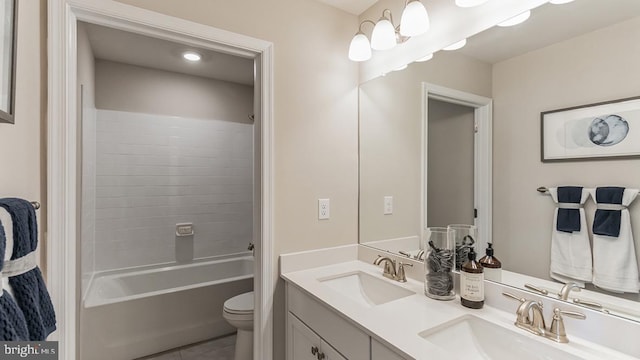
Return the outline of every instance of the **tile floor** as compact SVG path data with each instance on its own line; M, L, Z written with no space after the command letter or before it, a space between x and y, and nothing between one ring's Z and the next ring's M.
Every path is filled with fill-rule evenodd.
M161 353L138 359L139 360L234 360L235 334L233 335L219 338L171 350Z

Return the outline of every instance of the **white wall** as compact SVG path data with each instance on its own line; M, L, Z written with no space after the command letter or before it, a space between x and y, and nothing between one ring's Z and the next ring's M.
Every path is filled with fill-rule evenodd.
M365 242L413 236L420 236L421 193L422 151L423 121L422 106L423 100L422 81L483 96L490 97L491 87L491 65L456 53L441 52L428 62L411 64L407 69L374 79L361 85L360 94L360 241ZM383 215L383 196L394 196L394 213L390 215Z
M494 239L497 256L507 269L543 278L548 278L549 268L550 238L554 206L549 196L539 195L535 189L540 186L580 185L589 186L601 186L614 185L638 188L640 184L640 160L611 160L553 163L541 163L540 158L540 112L629 97L639 95L640 72L634 70L640 62L640 17L631 20L510 59L495 65L493 79L494 117L494 199ZM640 206L637 200L630 208L633 227L636 233L636 252L640 252ZM593 206L587 206L588 223L592 224Z
M86 29L80 22L77 35L78 43L78 89L83 93L78 95L81 100L79 112L81 116L81 129L77 133L81 136L80 143L83 149L80 153L81 173L78 183L81 184L79 200L81 205L80 234L78 241L80 251L78 253L80 266L81 288L80 294L84 294L87 289L89 281L95 270L95 220L96 198L96 119L95 96L95 60L88 37Z
M47 8L45 0L19 1L18 22L18 34L16 68L15 125L0 123L0 168L4 170L0 175L0 197L17 197L41 202L42 208L38 212L40 240L39 248L41 255L40 265L46 273L45 255L46 251L46 198L46 140L46 69L47 65L46 48L46 24Z

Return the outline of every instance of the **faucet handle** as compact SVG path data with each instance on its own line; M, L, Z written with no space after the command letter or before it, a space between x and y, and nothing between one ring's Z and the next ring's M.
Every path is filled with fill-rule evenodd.
M527 300L524 298L520 298L515 295L512 294L507 292L503 292L502 294L507 297L518 301L522 303L523 303Z
M582 313L571 311L567 311L555 308L553 312L553 319L550 327L545 336L550 339L557 342L562 343L568 343L569 341L566 335L566 332L562 315L568 316L573 318L585 320L587 316Z
M549 292L546 290L538 287L531 284L526 283L524 286L526 288L545 296L548 295Z
M404 282L403 283L407 281L406 278L404 266L406 265L412 267L413 267L413 264L409 263L407 263L399 262L398 264L396 273L397 281L402 282Z

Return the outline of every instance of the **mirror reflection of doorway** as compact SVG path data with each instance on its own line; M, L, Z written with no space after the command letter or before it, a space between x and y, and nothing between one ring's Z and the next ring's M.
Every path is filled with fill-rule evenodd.
M427 184L427 226L446 226L450 224L474 224L474 151L475 131L474 108L467 106L446 102L430 98L428 99Z

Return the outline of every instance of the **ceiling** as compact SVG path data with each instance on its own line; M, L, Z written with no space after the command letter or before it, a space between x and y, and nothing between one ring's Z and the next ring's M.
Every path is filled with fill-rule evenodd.
M86 28L91 46L96 59L118 62L162 70L226 81L247 85L253 85L254 69L253 59L243 58L209 50L195 48L178 43L87 23L82 23ZM202 55L202 60L198 62L187 62L182 57L182 53L188 50L195 51Z
M379 0L316 0L318 1L340 9L354 15L360 15Z

